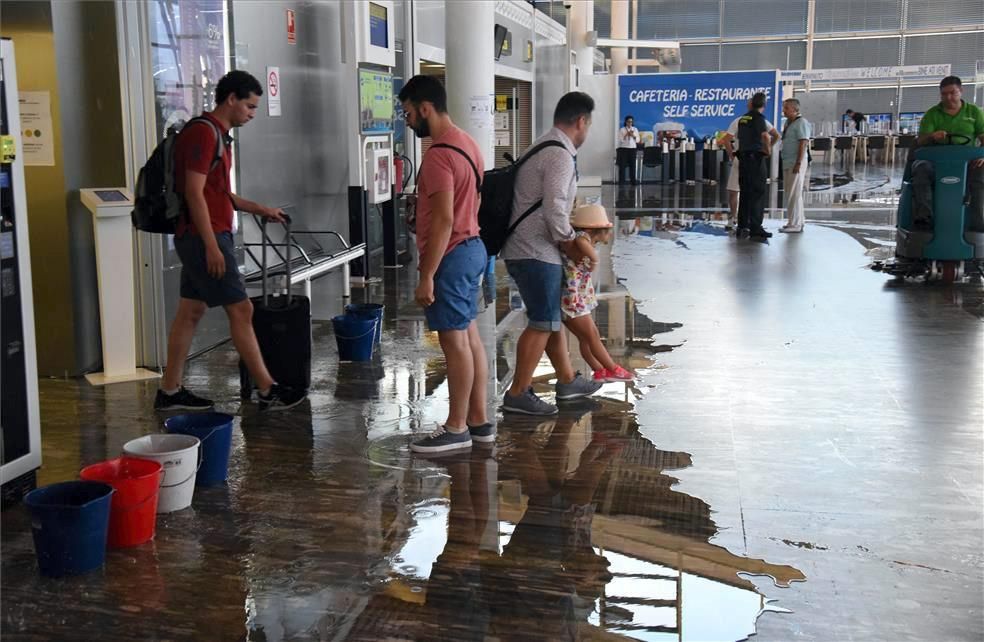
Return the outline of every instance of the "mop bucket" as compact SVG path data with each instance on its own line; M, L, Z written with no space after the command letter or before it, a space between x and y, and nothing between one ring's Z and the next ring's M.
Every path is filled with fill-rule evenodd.
M222 484L227 480L228 466L231 448L233 416L225 413L198 413L170 417L163 423L166 433L188 435L199 438L201 445L201 464L198 470L195 483L196 486L209 486Z
M349 304L345 306L345 313L364 319L369 320L371 319L376 321L374 337L374 345L379 346L381 338L381 330L384 312L384 305L368 303L370 304Z
M41 574L50 577L83 574L101 567L104 563L110 516L111 497L115 490L108 484L86 481L70 481L39 488L27 494L23 501L30 511L35 549Z
M157 504L163 473L162 465L155 461L123 457L91 465L81 470L80 475L82 480L110 484L115 490L111 504L108 540L108 547L117 548L138 546L152 539L155 534Z
M333 317L332 321L337 344L340 361L368 361L372 358L374 343L374 334L379 322L375 319L366 319L350 314Z
M185 509L191 505L194 491L196 474L200 463L200 442L198 438L189 435L167 434L152 434L127 442L123 449L125 454L131 457L156 461L163 466L164 478L159 495L157 513L167 513Z

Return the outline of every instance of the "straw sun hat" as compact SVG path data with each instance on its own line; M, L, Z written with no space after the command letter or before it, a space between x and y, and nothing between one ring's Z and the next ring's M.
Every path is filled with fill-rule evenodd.
M574 209L570 223L572 227L584 229L603 229L610 228L614 225L609 221L605 208L596 204L579 206Z

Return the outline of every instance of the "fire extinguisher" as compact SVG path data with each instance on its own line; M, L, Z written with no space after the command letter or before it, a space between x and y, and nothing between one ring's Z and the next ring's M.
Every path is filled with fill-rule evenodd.
M394 159L394 172L396 191L397 195L403 192L403 175L404 165L403 156L397 155Z

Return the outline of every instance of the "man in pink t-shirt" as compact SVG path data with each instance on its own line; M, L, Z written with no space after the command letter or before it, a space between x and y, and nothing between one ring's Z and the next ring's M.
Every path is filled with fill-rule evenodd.
M418 175L416 218L417 245L419 253L419 282L414 298L424 308L429 328L437 333L446 359L449 390L449 416L430 436L411 444L412 451L427 454L470 448L473 441L490 445L495 441L495 426L486 420L487 359L476 323L480 282L488 260L484 245L479 236L478 214L480 183L484 170L483 156L474 140L452 122L447 112L445 87L435 77L418 75L408 81L399 94L408 126L420 137L431 137L432 145L423 158Z

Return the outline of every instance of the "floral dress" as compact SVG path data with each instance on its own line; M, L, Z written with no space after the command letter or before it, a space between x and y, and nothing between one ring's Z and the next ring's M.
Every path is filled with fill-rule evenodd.
M561 307L563 312L568 316L574 318L590 314L598 305L592 280L591 262L587 257L583 258L580 263L575 264L573 260L564 256L564 288L562 294ZM577 232L578 237L590 238L586 232Z

